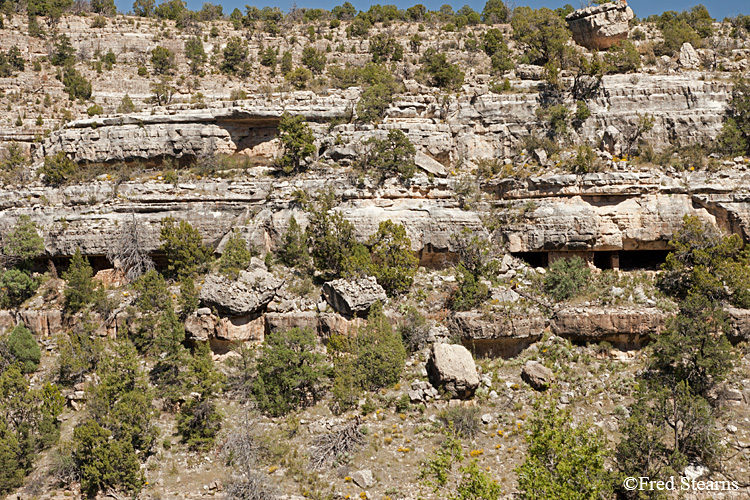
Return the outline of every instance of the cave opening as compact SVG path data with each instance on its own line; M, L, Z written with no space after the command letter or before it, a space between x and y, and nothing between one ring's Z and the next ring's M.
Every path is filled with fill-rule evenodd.
M637 270L659 270L665 261L667 256L671 252L668 250L622 250L618 252L619 254L619 268L624 271Z
M619 268L619 256L617 251L598 251L594 253L593 263L595 267L601 270L615 269Z
M532 267L540 267L547 268L549 261L549 257L548 252L513 252L511 255L522 260Z

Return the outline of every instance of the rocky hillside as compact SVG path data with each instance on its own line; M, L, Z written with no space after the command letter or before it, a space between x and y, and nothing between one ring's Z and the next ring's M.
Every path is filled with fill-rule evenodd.
M713 498L731 498L746 486L750 316L747 253L742 249L750 236L750 157L747 108L750 42L744 17L713 23L700 10L639 21L624 1L574 11L543 9L482 14L408 11L390 17L377 9L354 15L301 10L278 18L272 9L219 16L64 15L58 20L4 12L0 31L0 414L0 494L16 498L174 498L285 499L554 498L561 492L532 495L527 477L560 479L565 469L532 462L543 453L590 458L574 489L601 498L630 498L621 486L628 475L678 476L730 484ZM651 449L637 437L645 427L653 438L655 463L628 461ZM698 423L687 430L651 408L668 408ZM546 26L560 43L545 46L528 26ZM674 426L686 433L674 442Z

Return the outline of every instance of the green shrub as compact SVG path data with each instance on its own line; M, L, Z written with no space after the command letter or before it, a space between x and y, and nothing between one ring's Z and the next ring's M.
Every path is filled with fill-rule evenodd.
M185 375L184 392L191 394L190 398L182 407L177 416L177 429L184 442L192 449L203 450L211 448L220 429L223 416L216 408L213 400L216 394L222 390L226 379L223 374L217 370L211 357L211 353L208 343L200 343L196 347Z
M308 252L306 238L295 218L292 216L289 221L289 225L285 234L278 252L281 262L285 265L292 268L298 267L304 269L308 267L310 263L310 256Z
M554 104L556 105L541 106L536 109L536 115L541 121L545 122L549 135L553 137L558 137L565 136L568 131L569 120L571 115L571 113L565 104Z
M151 352L157 355L157 360L150 374L151 380L159 389L159 395L164 404L164 409L173 410L185 399L183 386L185 374L184 369L189 363L188 351L183 345L186 339L183 320L177 317L170 303L156 316L153 330ZM185 310L183 310L183 317L186 317Z
M180 294L179 298L180 316L183 321L190 314L198 309L199 303L199 294L192 278L183 278L180 284Z
M153 82L149 85L152 95L147 101L159 106L165 106L170 104L173 96L176 91L175 87L170 84L170 77L163 75L158 82Z
M285 332L277 332L267 337L257 363L258 375L252 387L252 391L260 409L273 416L281 416L299 408L313 404L321 397L321 383L324 379L324 356L316 352L317 340L314 332L308 329L294 328Z
M264 66L271 68L273 72L274 71L278 61L278 50L271 47L267 47L261 54L260 63Z
M27 160L26 156L20 145L16 142L11 142L4 153L0 162L0 173L6 173L4 172L12 173L17 172L26 164Z
M408 352L415 352L424 348L428 344L429 326L425 317L413 306L407 306L403 314L403 319L397 329Z
M750 280L748 276L750 261L747 249L743 248L742 239L739 235L724 236L715 226L703 222L696 217L686 216L683 221L683 227L674 234L670 244L674 249L668 256L663 266L663 273L658 277L657 285L662 291L681 300L692 294L701 295L718 302L729 302L738 307L745 308L750 307Z
M126 93L123 97L120 104L117 109L117 112L125 114L128 113L132 113L136 111L136 108L130 96Z
M69 387L84 381L85 376L95 370L102 356L102 344L93 332L93 325L89 324L82 331L65 333L58 339L59 353L57 360L57 375L59 383Z
M346 28L347 37L352 38L367 38L369 31L372 26L369 20L359 16Z
M69 313L74 313L80 310L92 302L95 297L95 285L93 281L93 271L87 259L83 257L79 248L77 248L75 253L71 260L67 271L63 273L62 277L67 281L67 285L64 291L64 298L65 308Z
M748 152L750 143L738 124L737 120L729 116L723 124L719 135L717 138L717 149L724 154L733 156L747 154Z
M208 450L213 446L216 437L221 428L223 417L222 413L217 409L213 401L203 401L193 398L181 406L180 411L177 415L177 431L182 437L183 441L190 449L197 450Z
M695 48L700 47L702 38L710 36L713 31L712 25L713 21L707 9L702 5L696 5L689 11L678 12L672 11L664 11L656 20L657 26L662 32L664 40L653 49L657 56L675 54L684 43L691 43Z
M605 55L605 61L608 66L608 72L621 73L627 73L637 71L641 64L640 54L634 44L628 40L622 42L611 47Z
M137 279L134 284L134 289L138 294L135 303L139 311L144 313L149 312L159 312L168 306L171 302L171 295L166 282L162 275L155 270L151 269Z
M379 302L372 306L367 318L367 325L357 332L356 344L357 364L363 379L363 389L374 390L394 385L398 382L406 360L406 351L398 334L394 332L389 320L385 315Z
M45 184L57 187L62 185L73 175L79 170L77 164L67 157L66 152L60 151L53 156L45 158L44 164L40 170L44 177Z
M457 475L453 473L453 467L464 460L462 443L460 438L454 430L450 429L444 431L444 438L440 446L429 455L426 458L421 464L419 477L426 485L431 487L434 493L441 491L446 491L452 487L451 480Z
M375 122L383 118L393 99L393 92L388 86L381 84L376 84L364 90L361 95L356 107L358 120L367 123Z
M303 116L284 113L279 124L279 137L283 150L283 154L278 160L278 164L286 174L294 174L303 171L307 164L308 158L314 155L316 150L314 142L315 138L310 127Z
M219 271L235 280L238 277L240 272L246 270L252 258L252 253L248 248L246 240L240 235L238 231L233 230L232 234L225 244L223 251L219 260Z
M247 97L247 93L243 90L239 89L232 89L230 93L229 100L231 101L246 100L248 96Z
M513 32L513 39L522 44L526 49L520 61L530 64L544 65L551 62L560 68L563 64L564 55L564 48L571 35L563 19L554 10L544 7L537 10L524 6L515 9L511 21Z
M123 439L117 440L111 439L112 433L93 420L88 420L74 428L72 456L77 468L82 490L88 497L93 497L100 491L106 491L110 488L130 492L138 492L146 482L140 470L140 464L130 441Z
M351 260L358 245L355 238L355 227L342 216L340 212L334 210L335 196L332 190L319 195L317 200L308 207L309 223L305 233L310 250L310 254L317 269L323 272L325 276L333 278L343 276L351 266Z
M591 274L590 270L584 260L579 257L561 258L555 261L549 266L549 270L545 276L544 285L546 293L556 301L562 301L574 297L583 291L589 281Z
M380 223L377 232L371 236L368 243L372 262L372 273L389 296L394 296L408 291L414 279L419 261L411 249L411 241L408 237L403 225L394 223L390 219Z
M223 51L223 61L220 67L221 71L228 74L242 76L246 75L249 71L249 64L247 60L249 52L246 44L240 37L231 37L228 41L226 46Z
M8 50L7 54L1 51L0 52L0 77L6 78L13 76L15 71L24 71L25 67L25 61L21 55L20 49L15 45Z
M507 5L501 0L488 0L485 5L481 17L483 22L487 24L492 24L505 23L510 15L510 11Z
M481 282L481 277L465 268L463 263L459 263L455 270L457 286L449 298L449 305L452 310L457 311L463 311L477 308L488 299L490 295L490 291L487 285Z
M582 124L591 116L591 112L588 106L585 101L579 100L576 104L576 109L574 119L578 124Z
M25 326L18 324L11 332L7 341L7 345L10 352L20 364L23 373L31 373L37 370L41 357L41 351L32 333Z
M69 37L63 34L58 37L54 47L52 55L50 57L50 62L55 66L60 66L67 67L75 64L75 51L72 45L71 45Z
M111 348L111 352L100 361L97 374L101 382L88 390L87 407L90 417L112 434L113 439L126 441L131 445L132 449L146 454L150 453L156 441L157 431L152 422L155 412L152 403L152 395L149 389L141 363L134 345L126 339L118 339Z
M490 57L493 71L500 73L507 71L513 68L512 54L506 43L502 33L499 29L491 28L486 31L482 37L482 47L485 53Z
M679 302L680 312L668 320L666 330L657 337L653 345L653 351L648 368L653 372L660 373L670 381L680 382L684 381L689 384L691 392L706 399L710 398L712 390L725 378L732 368L736 357L727 336L731 331L728 315L719 304L706 295L693 292Z
M595 152L589 145L582 145L577 147L576 155L573 159L572 164L572 170L576 173L582 174L599 171L603 163L599 161Z
M8 264L22 268L27 268L31 265L31 261L44 253L44 242L38 233L36 223L32 221L28 215L21 215L9 233L3 238L3 242L2 252Z
M185 41L184 48L186 57L189 61L191 74L198 75L202 74L202 69L208 59L204 49L202 40L198 36L194 36Z
M117 61L116 56L112 50L113 49L109 49L106 54L101 58L102 62L106 65L107 69L107 70L111 70L116 63Z
M16 307L22 304L26 300L34 295L39 283L27 270L17 269L10 269L0 274L0 307Z
M355 337L333 336L329 342L328 349L334 353L334 379L332 391L334 400L334 409L342 411L353 406L359 398L362 390L375 390L393 385L399 381L407 356L406 350L398 333L393 331L391 324L383 312L382 305L377 301L369 312L366 325L358 330Z
M403 58L403 47L394 37L384 33L379 33L370 39L369 51L372 55L372 62L377 63L388 61L401 61Z
M312 77L312 73L308 69L300 67L293 70L285 74L285 77L293 87L297 90L302 90L306 88L308 83Z
M210 249L203 246L201 234L188 222L183 220L178 222L171 216L161 220L160 240L161 244L160 248L165 254L168 264L167 271L169 275L180 278L193 276L204 269L210 256Z
M301 60L302 64L314 73L317 74L321 74L325 68L327 58L325 53L318 51L315 47L309 46L303 49Z
M90 99L92 92L92 87L90 82L74 68L66 68L63 73L63 77L62 81L64 86L64 90L68 93L70 100L83 99Z
M569 411L562 411L558 409L555 402L546 401L544 406L538 404L530 423L531 433L526 437L530 448L523 464L517 468L520 496L524 500L607 498L611 498L613 491L614 479L606 466L609 454L606 440L601 430L595 429L585 422L574 424Z
M15 433L9 428L9 424L4 420L0 420L0 494L4 495L22 486L26 471L23 461L24 454L21 445Z
M711 408L705 399L693 394L685 381L672 386L654 386L641 383L636 386L635 401L629 408L630 415L621 426L622 437L617 446L616 459L621 478L636 476L678 475L689 464L698 461L709 466L717 466L723 456L716 430L716 422ZM649 497L632 496L628 498L668 498L654 495ZM673 429L674 421L686 423ZM672 435L676 439L664 439Z
M380 183L391 177L398 177L403 180L409 180L416 171L415 157L416 151L406 135L399 129L391 129L384 139L371 138L367 141L368 151L358 161L358 167L368 172L372 172Z
M30 389L28 380L21 371L20 363L6 368L0 374L0 494L4 494L20 486L26 473L30 471L39 452L49 447L59 439L59 423L58 418L62 411L65 401L59 390L52 384L45 384L38 389Z
M470 407L459 406L445 409L439 413L439 418L447 428L451 429L458 435L467 438L471 438L475 436L479 430L480 424L480 408L476 407Z
M282 55L281 59L280 66L281 73L285 76L291 72L293 68L293 60L292 55L290 51L285 51Z
M420 70L429 77L429 83L434 86L446 90L458 90L464 82L464 74L456 64L448 63L447 58L445 53L439 52L433 48L430 48L425 51L420 61L422 65Z
M735 81L729 106L728 115L717 141L720 150L725 153L733 155L742 154L746 154L750 155L750 81L744 78L740 78Z
M91 117L102 114L104 114L104 110L103 109L100 105L96 104L94 104L87 109L87 114Z

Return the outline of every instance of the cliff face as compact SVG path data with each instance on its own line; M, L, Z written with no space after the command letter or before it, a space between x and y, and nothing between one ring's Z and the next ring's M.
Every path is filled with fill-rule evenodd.
M390 182L383 186L361 181L344 168L309 174L292 181L261 177L255 180L207 180L169 184L157 179L119 183L103 180L59 189L6 187L0 191L0 218L8 227L21 215L31 215L44 235L46 251L51 256L71 256L77 246L88 255L104 255L121 224L134 214L144 224L148 237L147 249L154 251L158 246L159 221L168 215L187 220L202 232L206 242L218 245L234 226L260 250L276 248L292 214L304 227L307 214L292 201L295 190L312 194L332 186L342 199L337 209L356 226L357 237L363 241L376 231L379 223L387 218L405 225L414 250L422 254L423 264L436 265L452 257L451 236L465 227L481 232L488 216L501 222L498 233L510 252L525 252L667 250L670 237L681 226L684 215L694 215L747 237L750 220L750 178L745 161L717 175L703 172L669 173L650 171L571 175L548 175L521 180L509 179L489 181L481 186L489 200L475 208L461 207L456 189L461 180L430 178L420 173L407 185Z
M356 119L355 109L360 92L355 88L322 96L309 92L258 96L246 101L210 103L195 110L185 104L132 115L99 117L72 122L50 136L37 151L37 159L63 150L77 161L98 162L148 160L164 157L195 156L206 153L240 154L269 159L278 152L273 143L278 122L283 112L302 115L312 122L324 159L352 159L366 139L390 128L401 128L418 148L438 159L447 167L453 167L462 159L503 158L509 156L522 139L530 135L543 136L547 130L536 114L540 101L533 81L519 81L518 88L529 90L524 93L493 94L484 87L471 87L461 96L434 96L414 82L406 84L413 92L398 96L377 127L343 123L329 128L328 123L335 119ZM635 125L639 114L654 117L654 127L643 139L659 150L671 143L689 144L704 143L715 138L720 130L732 86L727 80L701 81L699 72L682 75L622 75L604 77L599 95L588 103L592 115L577 129L571 130L571 142L600 145L606 129L613 138L611 152L618 155L623 147L623 135Z
M669 249L669 240L689 214L747 238L750 218L748 163L742 158L715 162L718 173L682 171L663 165L637 165L619 158L641 115L653 118L653 126L641 139L657 151L676 145L707 144L719 134L732 93L731 73L693 71L679 65L680 57L655 60L636 74L603 76L599 90L586 101L591 116L567 129L566 149L548 159L552 152L524 146L549 134L551 125L538 116L544 97L541 67L520 65L505 74L511 90L496 94L498 75L493 76L488 55L467 49L465 32L420 31L409 23L373 27L371 34L388 34L408 48L410 36L420 34L422 46L393 66L403 86L379 121L367 125L356 119L362 88L335 89L320 85L313 91L294 91L280 74L259 66L248 80L214 72L199 79L174 79L176 103L162 108L147 101L157 77L149 63L150 52L159 45L174 52L176 72L189 71L183 43L192 35L169 24L142 20L138 30L130 17L111 18L103 29L90 27L91 19L68 17L61 24L80 60L89 62L110 49L118 55L114 70L100 72L82 63L76 66L94 82L94 98L105 113L84 119L84 105L68 100L44 57L52 48L43 41L20 34L28 27L17 17L3 29L4 41L19 47L27 62L44 61L39 71L26 71L0 82L23 126L0 127L0 149L17 140L32 154L31 171L40 168L44 158L62 151L79 165L106 164L96 179L59 188L8 184L0 188L0 229L7 230L23 215L31 216L44 239L46 257L65 258L79 249L88 256L104 256L124 223L135 216L144 228L146 250L158 254L160 221L167 216L189 221L219 253L233 228L261 252L277 249L292 216L305 228L308 216L297 199L332 187L338 196L337 210L354 225L358 240L366 241L384 219L403 224L423 267L441 268L456 261L454 236L465 228L492 237L497 247L538 267L564 255L578 254L597 267L654 268ZM511 335L506 325L488 325L473 317L457 318L451 324L489 351L515 351L518 338L534 341L551 322L566 336L601 336L633 343L645 335L625 319L597 317L584 324L561 313L554 319L514 322ZM246 40L249 56L257 60L265 47L288 51L299 66L303 47L312 46L328 55L329 66L363 65L371 59L368 40L347 37L345 27L319 27L315 37L295 26L288 36L257 35ZM380 184L350 168L373 137L382 137L394 127L403 131L417 149L418 175L403 184L392 178ZM310 170L293 178L276 177L270 166L279 153L278 124L284 112L305 117L315 135L316 150ZM600 44L627 36L629 9L621 3L582 10L569 19L573 33ZM466 71L465 85L454 94L418 83L419 54L429 47L442 52ZM573 145L593 145L606 172L580 175L565 173ZM225 154L243 166L206 175L175 170L169 183L164 175L172 166L210 159ZM203 38L206 52L218 57L229 38L243 33L222 20L214 24L218 35ZM19 110L41 111L47 104L29 97L41 88L53 106L38 126L32 126ZM748 55L740 50L731 57L713 54L721 64L742 67ZM142 111L124 114L115 111L126 93ZM489 164L502 167L502 174L486 178L478 173ZM481 38L489 26L473 26L471 36ZM696 54L705 65L712 55L703 48ZM509 39L510 50L519 55L524 47ZM574 77L563 70L561 80L571 86ZM63 106L79 119L65 122ZM282 308L272 314L300 313ZM569 98L563 102L572 110L576 104ZM509 26L494 27L507 35ZM344 324L318 330L347 328Z

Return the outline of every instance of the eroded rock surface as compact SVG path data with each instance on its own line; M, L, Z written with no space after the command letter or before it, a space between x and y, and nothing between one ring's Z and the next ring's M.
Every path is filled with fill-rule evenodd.
M627 39L629 28L629 21L634 17L634 13L624 0L579 9L570 14L566 18L574 39L579 44L590 49L596 49L601 50L606 49L618 42Z
M218 312L231 316L243 316L259 312L273 299L278 289L283 285L283 281L276 278L264 268L257 267L252 271L242 271L237 280L232 280L220 274L212 274L208 276L201 288L199 296L202 304L208 307L216 308Z
M643 344L647 339L663 332L670 314L657 308L629 308L571 307L556 311L550 321L551 330L555 335L575 341L590 342L598 342L605 341L627 347L637 347Z
M339 313L345 316L350 317L356 314L362 316L366 315L372 305L378 301L385 302L387 298L386 294L383 288L379 285L374 277L366 277L357 279L339 279L324 284L322 291L327 302Z

